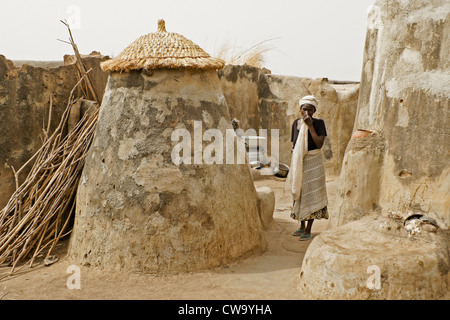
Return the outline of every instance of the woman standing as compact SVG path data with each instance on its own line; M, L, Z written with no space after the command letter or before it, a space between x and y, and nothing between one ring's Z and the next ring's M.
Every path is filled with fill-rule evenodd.
M291 217L299 221L300 225L299 229L294 232L293 236L300 236L299 240L309 240L311 237L311 229L315 219L328 219L327 205L328 204L323 154L321 149L327 136L325 124L322 119L312 118L318 105L317 99L313 96L305 96L299 101L301 117L295 120L292 125L292 131L291 140L293 144L292 149L292 157L290 170L286 183L286 189L292 193L293 201L293 205Z

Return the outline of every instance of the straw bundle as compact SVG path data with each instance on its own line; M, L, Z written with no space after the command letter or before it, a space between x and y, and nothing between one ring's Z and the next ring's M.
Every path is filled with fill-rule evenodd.
M181 68L198 69L202 70L209 69L221 69L226 65L223 60L212 57L197 45L190 40L179 34L167 32L165 28L165 24L164 20L158 20L158 31L140 37L126 48L115 58L102 62L101 66L104 71L127 72L131 70L173 68L177 69Z

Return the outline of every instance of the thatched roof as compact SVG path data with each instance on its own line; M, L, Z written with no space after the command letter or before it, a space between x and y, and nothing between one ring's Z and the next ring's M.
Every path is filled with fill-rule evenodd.
M140 37L123 50L121 54L114 58L101 63L101 68L105 71L114 71L118 72L145 69L157 69L170 68L181 69L187 68L194 69L220 69L225 66L225 62L220 59L212 57L197 45L190 40L179 34L166 31L164 20L158 20L158 31Z

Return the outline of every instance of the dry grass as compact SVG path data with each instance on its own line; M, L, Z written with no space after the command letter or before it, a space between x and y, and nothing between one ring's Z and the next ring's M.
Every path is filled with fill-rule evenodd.
M230 45L230 43L226 42L222 45L219 48L214 55L216 57L223 60L228 64L241 65L247 65L255 67L260 68L264 67L266 53L274 49L273 47L267 47L267 42L274 40L278 38L272 38L260 42L246 49L237 51L236 45Z

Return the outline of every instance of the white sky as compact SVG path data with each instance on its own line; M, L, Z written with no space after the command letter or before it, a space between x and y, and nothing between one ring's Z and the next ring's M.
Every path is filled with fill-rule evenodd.
M376 0L157 0L111 0L107 1L75 0L0 0L0 53L12 60L62 60L63 54L73 54L72 47L56 39L68 40L67 28L59 21L65 19L72 23L72 32L81 53L87 54L94 50L110 56L118 55L126 46L142 35L156 31L158 19L165 19L167 31L179 33L197 44L213 56L225 42L238 53L268 39L274 39L264 44L271 49L267 52L264 66L276 74L304 77L326 77L333 80L360 80L366 31L367 11Z

